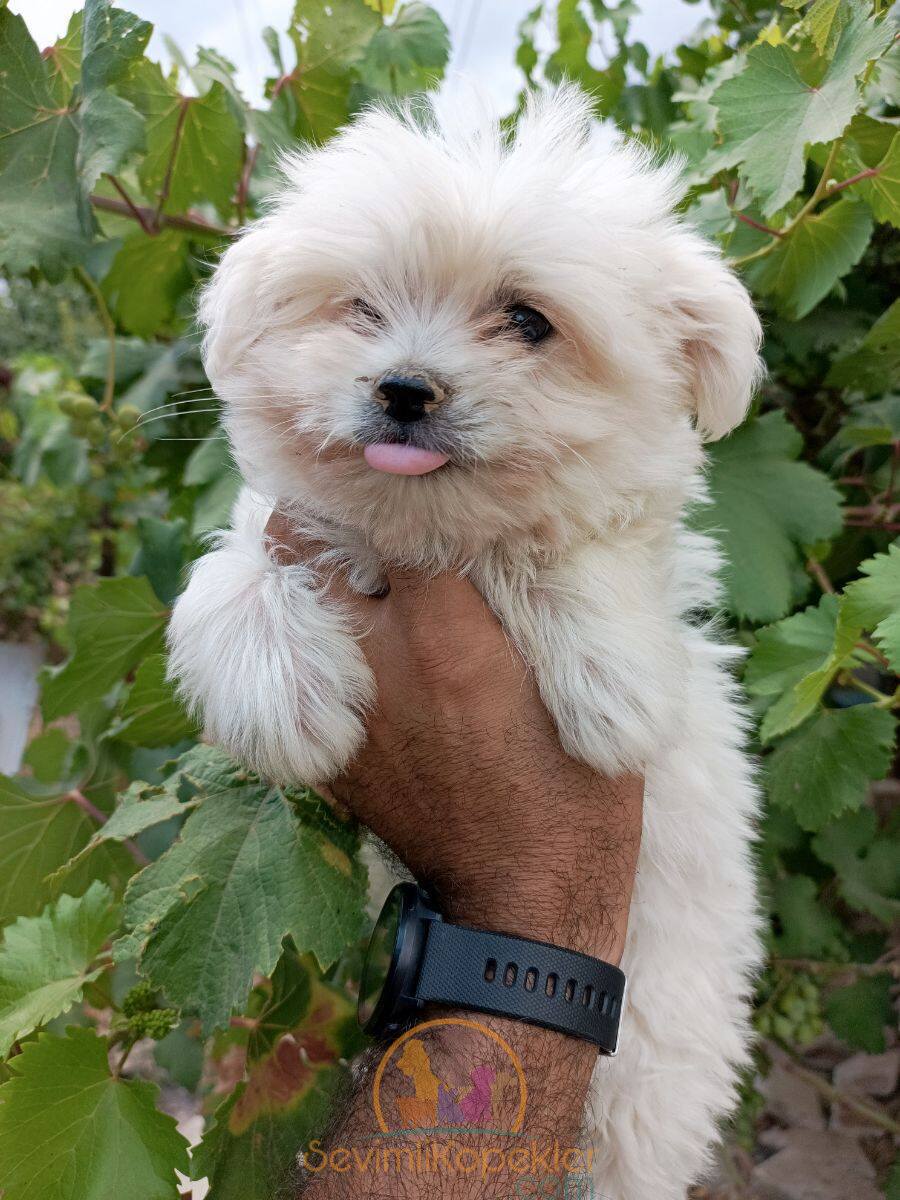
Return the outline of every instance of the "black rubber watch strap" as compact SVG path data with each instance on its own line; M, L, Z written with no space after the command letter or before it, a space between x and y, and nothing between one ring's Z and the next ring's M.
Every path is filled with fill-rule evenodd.
M445 1004L526 1021L592 1042L607 1054L615 1054L626 980L623 972L610 964L542 942L450 924L442 920L432 920L429 925L415 996L416 1001Z

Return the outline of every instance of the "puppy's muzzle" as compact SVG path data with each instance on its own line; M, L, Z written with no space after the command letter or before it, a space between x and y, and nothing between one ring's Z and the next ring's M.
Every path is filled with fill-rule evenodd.
M445 391L434 379L423 373L391 373L384 374L377 382L373 397L384 409L387 415L400 423L407 424L419 421L436 409L445 399Z

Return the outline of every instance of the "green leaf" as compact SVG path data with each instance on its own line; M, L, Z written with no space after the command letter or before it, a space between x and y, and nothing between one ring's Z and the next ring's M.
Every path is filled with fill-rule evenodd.
M786 45L758 44L747 53L745 66L739 74L725 81L714 94L711 102L719 108L719 127L724 143L724 165L743 164L743 174L768 215L781 210L802 185L806 146L812 143L829 142L840 135L852 117L858 104L857 78L869 62L879 57L891 42L891 28L887 22L877 23L867 17L868 5L853 3L851 16L841 30L833 56L820 80L805 78L803 57Z
M772 802L792 811L803 828L814 832L823 828L828 821L846 810L858 808L864 801L869 780L885 778L892 762L896 723L892 714L871 704L865 704L841 710L825 710L780 742L765 762L768 793Z
M842 897L854 909L870 913L889 926L900 917L900 839L879 833L876 814L870 808L863 808L827 825L824 830L813 839L812 848L818 858L832 867L837 874Z
M0 206L0 263L16 274L38 266L50 280L60 280L67 266L84 259L94 224L78 183L75 166L79 132L72 107L59 107L50 88L42 60L22 17L0 7Z
M333 1065L313 1066L303 1061L299 1048L286 1038L272 1057L252 1070L248 1081L241 1083L215 1113L215 1121L191 1157L194 1173L199 1177L208 1176L215 1200L271 1200L296 1168L297 1153L308 1146L311 1138L322 1132L346 1082L346 1070Z
M166 80L157 64L144 60L135 67L122 89L130 101L146 118L146 153L138 172L144 192L162 199L164 212L183 212L199 199L211 202L225 215L230 213L242 166L243 134L229 95L220 82L214 82L205 96L183 96Z
M3 1164L4 1200L75 1200L126 1197L130 1200L178 1200L176 1169L189 1172L187 1143L177 1131L174 1119L156 1110L156 1085L113 1078L108 1064L106 1042L89 1029L70 1028L64 1038L42 1034L14 1059L12 1079L0 1089L0 1160Z
M751 694L774 699L761 724L760 735L764 742L787 733L805 720L815 709L835 674L853 654L862 628L838 622L839 602L835 596L823 596L818 604L759 631L757 643L748 661L743 681Z
M180 1007L201 1016L206 1030L225 1024L235 1006L244 1003L255 971L269 975L279 959L283 937L292 936L299 951L310 951L326 966L360 933L365 890L364 873L337 836L313 816L301 792L294 803L288 794L240 771L226 759L206 756L200 760L203 805L186 820L179 839L167 852L133 879L126 895L126 924L132 933L116 949L120 957L140 951L140 969Z
M326 8L317 0L296 0L289 33L297 55L297 66L286 79L295 108L294 132L301 139L315 143L326 141L348 120L350 113L350 93L355 69L363 59L370 42L382 25L381 17L361 0L340 0Z
M47 878L85 846L97 827L77 804L58 794L31 794L16 781L0 776L0 923L12 917L34 915L53 897L53 888L46 883ZM84 890L92 879L101 878L120 890L133 870L133 864L122 855L103 852L66 880L71 892Z
M881 222L887 222L900 227L900 133L897 133L883 159L873 168L877 173L874 177L865 180L856 185L856 189L869 205L876 219Z
M416 2L402 6L393 22L377 30L371 40L359 68L361 77L366 85L393 96L401 96L435 87L442 77L450 54L449 34L446 26L437 12L424 4Z
M268 1200L285 1180L301 1148L323 1127L337 1087L347 1080L344 1070L335 1069L338 1060L351 1058L364 1044L353 1004L345 992L320 980L310 960L287 948L271 980L262 986L262 1007L252 1010L247 1081L221 1106L194 1157L195 1173L207 1175L218 1200Z
M860 448L872 446L888 446L900 441L900 396L891 395L854 406L847 414L843 425L836 435L834 444L841 447Z
M80 76L81 68L83 37L83 10L72 13L65 35L54 43L45 53L48 83L56 106L61 109L69 105L73 89Z
M849 1044L871 1054L883 1053L886 1045L884 1027L897 1024L891 999L892 977L888 974L861 978L849 986L835 990L827 998L825 1004L826 1017L836 1035Z
M826 384L830 386L846 387L872 394L888 389L900 381L900 300L896 300L878 319L857 348L837 359L832 365L826 377Z
M872 219L864 204L851 199L842 199L820 213L807 216L787 235L781 239L773 252L756 263L749 275L755 287L763 294L773 294L778 299L780 308L793 319L800 319L808 313L830 292L837 280L841 278L859 261L869 242L873 227Z
M130 575L147 577L157 595L164 604L171 604L180 591L183 583L185 521L182 517L169 522L156 517L141 517L137 524L140 545L129 569Z
M804 441L780 411L774 411L748 423L711 449L708 482L713 505L698 507L691 516L692 526L717 538L724 549L727 561L723 571L727 605L735 615L759 623L774 621L786 614L798 600L797 569L801 566L800 547L834 537L841 529L840 495L827 476L798 460Z
M81 78L82 97L78 114L80 133L77 168L84 192L88 192L103 172L116 172L131 152L144 148L144 128L142 116L129 103L111 89L143 54L153 27L128 12L110 7L107 0L87 0L84 12L82 73Z
M91 964L118 926L119 912L111 891L103 883L95 882L82 897L64 895L35 917L22 917L6 928L0 948L0 1057L6 1056L14 1042L67 1010L80 999L84 984L98 977L102 969Z
M548 58L544 68L547 79L553 82L569 80L577 83L594 99L598 113L610 114L620 100L626 83L625 64L621 55L611 60L606 70L599 70L591 64L589 54L593 40L592 30L581 9L578 0L560 0L556 12L558 47Z
M859 571L865 577L846 585L842 605L842 615L848 624L872 631L874 641L884 652L895 669L900 670L900 540L890 546L886 554L880 554L860 564Z
M175 693L174 686L166 680L166 660L164 654L154 654L145 659L136 672L135 679L121 713L122 722L111 730L113 737L133 745L147 747L172 746L185 738L196 734L196 727L184 710Z
M195 447L186 461L182 478L185 486L201 486L212 482L228 472L233 472L235 468L228 441L221 427L217 426L215 430Z
M144 578L125 577L103 580L95 585L81 587L76 590L70 609L69 628L74 648L73 656L61 667L43 671L42 711L47 722L73 711L86 702L103 696L146 656L161 649L167 613Z
M144 337L150 337L171 325L178 300L190 284L192 278L189 266L189 240L184 234L174 229L165 229L152 238L141 231L126 239L117 253L110 269L103 280L102 288L121 325L131 333Z
M784 957L827 959L843 957L843 928L839 920L826 910L818 900L818 890L814 881L805 875L791 875L778 876L772 883L772 907L781 929L775 940L777 953Z
M852 10L843 0L815 0L806 15L803 23L821 55L830 57L834 50L841 32L850 18Z
M175 793L136 781L124 792L117 806L103 825L95 831L89 841L54 873L52 879L66 879L72 870L99 848L112 842L123 842L156 825L183 815L197 805L197 800L181 801Z

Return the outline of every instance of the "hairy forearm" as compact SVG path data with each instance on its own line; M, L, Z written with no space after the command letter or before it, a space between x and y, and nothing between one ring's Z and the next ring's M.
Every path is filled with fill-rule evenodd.
M398 1045L367 1052L341 1115L326 1137L305 1150L299 1192L313 1200L336 1200L364 1195L373 1199L478 1200L490 1197L562 1194L562 1176L589 1174L593 1153L580 1137L585 1102L598 1051L588 1043L521 1023L472 1013L436 1009ZM442 1093L437 1125L428 1125L427 1105L415 1113L415 1079L397 1067L405 1046L413 1040L419 1043L418 1057L435 1079L446 1081L449 1091L468 1080L476 1067L492 1082L490 1116L486 1125L468 1108L472 1121L453 1129L447 1118L448 1091ZM409 1129L411 1115L424 1123L419 1128Z

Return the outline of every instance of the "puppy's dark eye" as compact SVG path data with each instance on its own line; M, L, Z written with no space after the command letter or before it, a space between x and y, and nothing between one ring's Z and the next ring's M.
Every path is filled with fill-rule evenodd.
M356 298L351 302L351 306L355 314L364 320L376 325L383 325L383 319L380 313L371 305L365 300L361 298Z
M536 344L542 341L552 333L553 328L548 319L535 309L525 305L514 305L506 308L507 323L509 328L516 332L522 339L530 344Z

